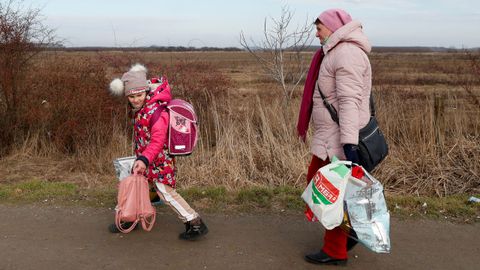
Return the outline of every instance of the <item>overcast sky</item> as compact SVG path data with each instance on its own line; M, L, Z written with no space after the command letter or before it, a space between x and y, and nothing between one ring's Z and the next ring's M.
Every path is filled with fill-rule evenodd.
M248 38L260 39L263 29L263 22L266 17L278 18L283 5L288 4L291 10L295 11L294 24L299 24L307 20L313 22L321 11L331 8L341 8L349 12L353 18L362 22L365 31L373 46L438 46L463 48L480 47L480 1L476 0L320 0L173 0L166 1L142 0L127 1L118 0L24 0L24 6L41 7L47 25L56 29L57 35L65 39L65 46L182 46L239 47L239 33L243 30Z

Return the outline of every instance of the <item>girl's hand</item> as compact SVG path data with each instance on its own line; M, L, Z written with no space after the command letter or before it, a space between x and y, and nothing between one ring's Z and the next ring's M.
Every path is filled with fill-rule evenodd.
M146 166L144 162L140 160L136 160L133 166L133 173L134 175L139 174L141 174L140 175L144 173L146 169Z

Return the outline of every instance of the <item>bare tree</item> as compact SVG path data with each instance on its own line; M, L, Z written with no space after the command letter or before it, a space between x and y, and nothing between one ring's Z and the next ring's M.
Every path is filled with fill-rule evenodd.
M53 30L43 24L43 19L38 8L25 8L22 0L9 0L0 2L0 93L3 97L9 117L14 121L17 115L17 107L21 93L18 86L22 76L27 70L30 62L33 57L46 48L58 45Z
M240 44L245 49L261 64L265 72L281 85L285 102L288 103L292 96L295 89L303 79L308 68L301 54L312 42L313 38L310 34L313 28L313 24L307 19L303 25L297 26L294 30L290 27L294 14L287 5L282 7L280 19L270 18L272 24L268 25L266 17L264 21L263 40L260 42L256 42L252 39L248 42L243 32L240 33Z

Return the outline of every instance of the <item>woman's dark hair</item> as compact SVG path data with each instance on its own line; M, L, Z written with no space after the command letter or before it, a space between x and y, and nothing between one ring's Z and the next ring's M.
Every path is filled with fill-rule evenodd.
M322 23L319 18L317 18L314 23L316 25L320 23Z

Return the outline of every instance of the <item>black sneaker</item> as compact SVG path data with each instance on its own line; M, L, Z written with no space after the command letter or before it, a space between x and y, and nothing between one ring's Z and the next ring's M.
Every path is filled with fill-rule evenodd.
M117 227L115 223L108 225L108 229L110 233L120 233L120 231ZM134 222L126 222L121 224L122 228L127 229L131 227L133 223ZM138 222L136 226L134 229L134 230L138 228Z
M205 235L209 232L207 227L200 218L195 219L189 222L185 223L185 232L181 233L179 236L180 239L187 240L195 240L201 236Z

